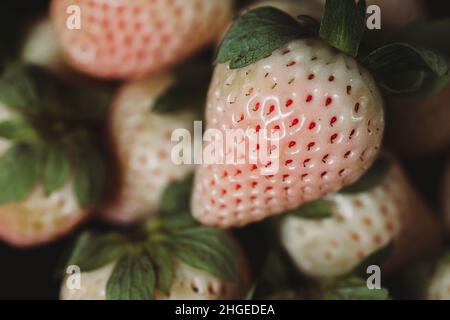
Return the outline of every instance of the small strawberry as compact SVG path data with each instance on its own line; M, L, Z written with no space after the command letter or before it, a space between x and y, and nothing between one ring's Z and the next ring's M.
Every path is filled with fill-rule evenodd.
M203 94L201 89L203 80L198 83L199 87L191 88L192 84L196 85L197 79L188 73L181 76L174 74L163 74L127 84L120 91L113 104L108 127L118 162L119 180L117 192L103 211L103 215L110 220L122 223L130 223L156 213L160 206L160 199L163 191L170 183L181 179L193 171L194 166L186 164L174 164L172 158L172 134L174 130L184 128L191 131L197 115L194 111L203 104L194 97L189 95L199 96ZM192 109L167 112L160 108L178 109ZM195 72L202 73L196 67ZM188 92L188 96L182 94Z
M209 300L228 299L243 299L249 289L250 279L249 268L243 252L232 237L221 230L198 226L188 217L181 220L177 217L168 217L152 217L148 223L147 232L140 233L140 242L127 241L120 234L85 234L79 239L67 266L80 266L81 272L81 288L70 287L72 275L66 277L61 288L60 297L65 300L74 300L137 299L142 300L155 299L162 300L185 299L190 300L205 299Z
M104 104L104 97L85 89L81 91L77 88L61 83L42 69L35 67L10 67L0 80L0 238L14 245L23 247L42 244L66 234L89 215L94 207L102 198L106 189L105 164L103 155L91 128L96 120L95 110Z
M21 54L21 60L26 63L36 65L58 72L67 68L65 64L62 49L57 39L57 35L53 25L50 19L46 17L38 21L32 25L24 41Z
M436 265L434 266L431 274L428 280L428 284L426 292L426 298L430 300L450 300L450 254L448 253L440 258Z
M232 5L232 0L215 1L205 0L166 0L162 1L142 0L121 0L117 1L101 0L53 0L51 8L52 16L68 62L79 70L97 77L108 78L133 78L160 71L176 64L211 42L222 29L231 13ZM70 21L75 22L77 10L73 10L74 17L67 13L70 8L79 8L81 17L80 29L67 27Z
M348 273L365 259L381 249L390 247L392 251L383 265L382 271L395 269L408 260L430 250L440 240L440 229L437 221L433 218L423 200L410 184L398 163L394 163L390 166L380 159L369 172L359 182L340 193L329 195L319 201L306 205L298 211L294 210L295 215L288 215L282 220L280 228L281 242L300 270L306 274L315 277L331 277ZM314 213L319 220L312 220Z
M354 182L370 167L379 150L384 128L383 101L376 85L370 74L350 56L336 50L322 40L310 38L301 39L304 31L292 17L274 8L260 8L248 12L239 18L230 29L219 50L218 61L209 92L206 114L209 129L237 129L258 131L265 129L279 133L278 146L279 156L276 160L279 164L279 171L275 169L275 160L252 165L247 154L244 164L217 164L201 166L197 172L192 204L194 216L204 224L224 227L241 226L296 207L306 202L314 200ZM262 175L263 168L276 170L274 174ZM258 21L267 21L259 26Z

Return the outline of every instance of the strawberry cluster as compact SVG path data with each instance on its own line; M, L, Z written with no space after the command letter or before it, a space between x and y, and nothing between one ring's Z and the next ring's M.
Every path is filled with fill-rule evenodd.
M11 246L29 249L65 238L73 244L59 271L60 299L140 299L386 299L395 298L450 299L450 261L446 249L446 231L450 230L450 168L443 168L450 143L450 49L446 40L450 31L450 18L434 19L432 7L419 0L263 0L259 1L203 0L51 0L42 12L46 14L28 27L18 50L0 50L0 239ZM424 168L427 176L432 162L438 179L422 178L415 168ZM18 11L6 5L0 14L0 23ZM25 29L32 17L15 20L15 30ZM203 135L195 129L198 122L204 123L203 141L193 141ZM381 29L367 27L376 20L381 18ZM0 41L12 41L9 34L0 33ZM208 150L210 161L198 161ZM224 141L230 132L242 133ZM395 286L396 296L388 290Z

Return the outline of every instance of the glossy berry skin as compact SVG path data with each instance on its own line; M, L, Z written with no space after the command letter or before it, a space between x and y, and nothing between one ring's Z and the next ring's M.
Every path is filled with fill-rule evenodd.
M158 290L155 293L155 300L219 300L242 299L244 298L249 287L250 281L250 275L246 262L242 257L241 266L241 281L238 283L227 283L203 271L191 267L177 260L175 264L173 284L168 295L163 293ZM81 274L81 281L82 285L80 290L71 290L65 285L67 278L63 281L60 292L60 300L106 300L106 285L115 265L116 264L112 263L97 270ZM141 285L145 286L145 282Z
M67 234L88 217L93 209L84 209L80 207L74 194L72 181L69 181L64 187L48 196L44 192L42 186L37 185L32 193L22 202L15 202L5 203L0 205L0 239L14 246L21 247L30 247L45 244L61 237ZM14 117L14 113L0 103L0 122ZM0 138L0 156L4 154L12 145L11 141Z
M441 234L438 223L429 210L421 197L411 186L398 163L392 166L381 184L369 191L355 194L333 194L327 196L323 199L331 204L333 217L321 220L311 220L288 216L281 223L280 232L282 244L299 269L304 273L310 276L319 278L342 275L349 272L363 261L363 259L392 242L394 247L388 259L381 268L383 274L389 273L413 258L435 248L439 241Z
M125 79L134 78L157 72L177 64L212 41L223 28L231 14L232 6L232 0L213 1L205 0L53 0L51 7L52 17L68 63L77 69L96 77ZM80 7L81 24L79 30L75 24L76 11L69 11Z
M279 133L279 171L271 175L261 175L262 169L276 166L275 162L261 162L256 166L249 161L249 154L244 155L246 164L223 164L203 165L197 170L192 205L193 215L204 224L227 228L245 225L288 210L337 190L356 181L372 163L379 150L384 128L383 103L378 90L371 76L352 58L336 51L321 41L312 39L295 40L274 52L271 56L245 68L230 70L228 64L217 64L209 93L206 115L208 127L223 131L227 129L274 130Z
M157 76L129 83L120 90L113 102L109 122L109 133L114 152L118 163L118 183L114 195L102 212L103 217L117 223L132 223L156 213L159 208L160 197L165 188L172 182L182 179L194 169L193 165L177 165L172 162L171 155L173 144L171 140L172 132L177 129L184 128L191 131L196 117L195 113L190 111L180 111L165 113L159 113L152 111L155 100L171 86L176 79L169 74L162 74Z

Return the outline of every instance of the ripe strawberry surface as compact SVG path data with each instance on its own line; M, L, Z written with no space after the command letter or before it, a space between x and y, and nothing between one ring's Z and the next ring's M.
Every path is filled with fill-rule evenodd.
M350 184L358 179L371 164L379 149L384 129L383 104L380 94L370 74L353 59L333 49L320 40L305 39L293 41L276 51L269 57L241 69L231 70L226 63L217 65L210 89L206 113L208 127L221 130L230 129L277 130L279 134L279 171L272 175L261 176L260 170L275 165L269 162L256 165L251 165L247 154L246 165L204 165L198 169L192 203L194 216L203 223L222 227L241 226L293 208Z

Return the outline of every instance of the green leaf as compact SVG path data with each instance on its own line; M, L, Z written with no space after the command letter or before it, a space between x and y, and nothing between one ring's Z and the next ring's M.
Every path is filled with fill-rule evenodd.
M78 265L83 272L93 271L100 268L116 260L124 254L128 244L127 239L122 235L118 233L112 233L100 234L92 232L85 232L80 235L76 242L69 259L68 260L66 265Z
M324 12L321 23L319 34L321 38L332 46L354 57L358 56L359 47L364 34L366 10L366 0L361 0L357 3L353 0L327 0L325 6Z
M212 228L204 227L195 227L193 228L181 230L173 234L170 245L174 253L181 261L190 266L207 272L214 276L229 282L239 282L239 267L237 263L239 253L232 239L224 231Z
M288 215L291 215L297 218L304 219L323 219L332 217L333 213L331 205L329 201L322 199L321 199L305 204L296 209L291 210L285 213Z
M391 167L390 162L386 159L380 156L375 162L369 170L355 183L339 191L340 193L347 194L353 194L365 192L371 190L380 184L385 178L389 171Z
M190 174L182 180L174 182L167 187L163 193L161 199L161 211L168 213L176 213L182 211L190 211L190 200L194 177L192 174Z
M299 38L308 34L308 28L303 28L299 21L292 17L288 14L272 7L262 7L250 11L237 18L224 38L220 46L217 57L217 63L224 63L230 61L230 69L236 69L243 68L269 56L276 50L293 40Z
M38 140L38 135L34 128L26 121L20 117L16 117L11 119L0 122L0 137L11 140L15 142L34 142Z
M25 109L32 105L34 105L38 99L38 93L34 84L28 73L16 66L10 66L5 72L0 81L0 101L6 106L12 109Z
M19 202L24 200L33 190L37 183L40 174L42 151L37 145L18 144L11 147L0 157L0 204L11 202Z
M176 71L176 78L174 84L168 88L165 92L158 97L154 103L152 110L161 113L172 112L182 110L191 110L202 111L206 103L206 93L210 84L211 72L210 66L203 63L194 63L191 65L185 66Z
M149 252L156 267L157 282L157 286L160 291L168 295L172 286L174 275L174 263L173 258L170 252L166 246L162 245L158 246L150 247Z
M74 187L77 198L81 206L86 207L99 204L103 200L107 190L108 184L108 177L107 168L108 162L101 147L88 139L95 139L89 136L88 136L84 136L75 140L76 145L75 156L75 174Z
M356 267L355 267L351 273L358 275L362 275L360 276L366 275L367 269L368 266L374 265L381 266L390 256L392 252L394 246L394 242L391 242L386 245L372 253L372 254L368 256Z
M67 180L70 174L70 164L69 160L63 150L55 148L50 148L47 152L46 159L44 164L42 182L43 182L44 192L49 195L63 187Z
M0 79L0 101L7 107L18 111L30 117L37 116L43 112L47 112L56 108L65 109L66 105L60 98L60 81L48 71L40 67L30 65L22 66L24 65L13 64L8 67Z
M117 263L107 283L106 290L106 296L107 300L152 300L154 297L154 292L156 284L155 268L151 259L147 254L141 253L130 253L123 256Z
M389 299L389 293L385 288L377 289L369 289L365 280L355 277L351 277L340 280L334 282L325 289L324 296L324 300L385 300Z
M168 213L163 213L164 219L164 227L168 229L169 230L176 230L195 227L199 226L198 222L194 219L189 211L177 211L172 213L166 214Z
M415 92L422 93L428 93L436 90L430 90L430 82L435 86L442 87L449 83L450 79L449 73L450 69L450 65L448 57L426 48L405 43L400 42L387 45L375 50L362 59L362 63L375 74L382 87L391 92L396 93L411 93Z

